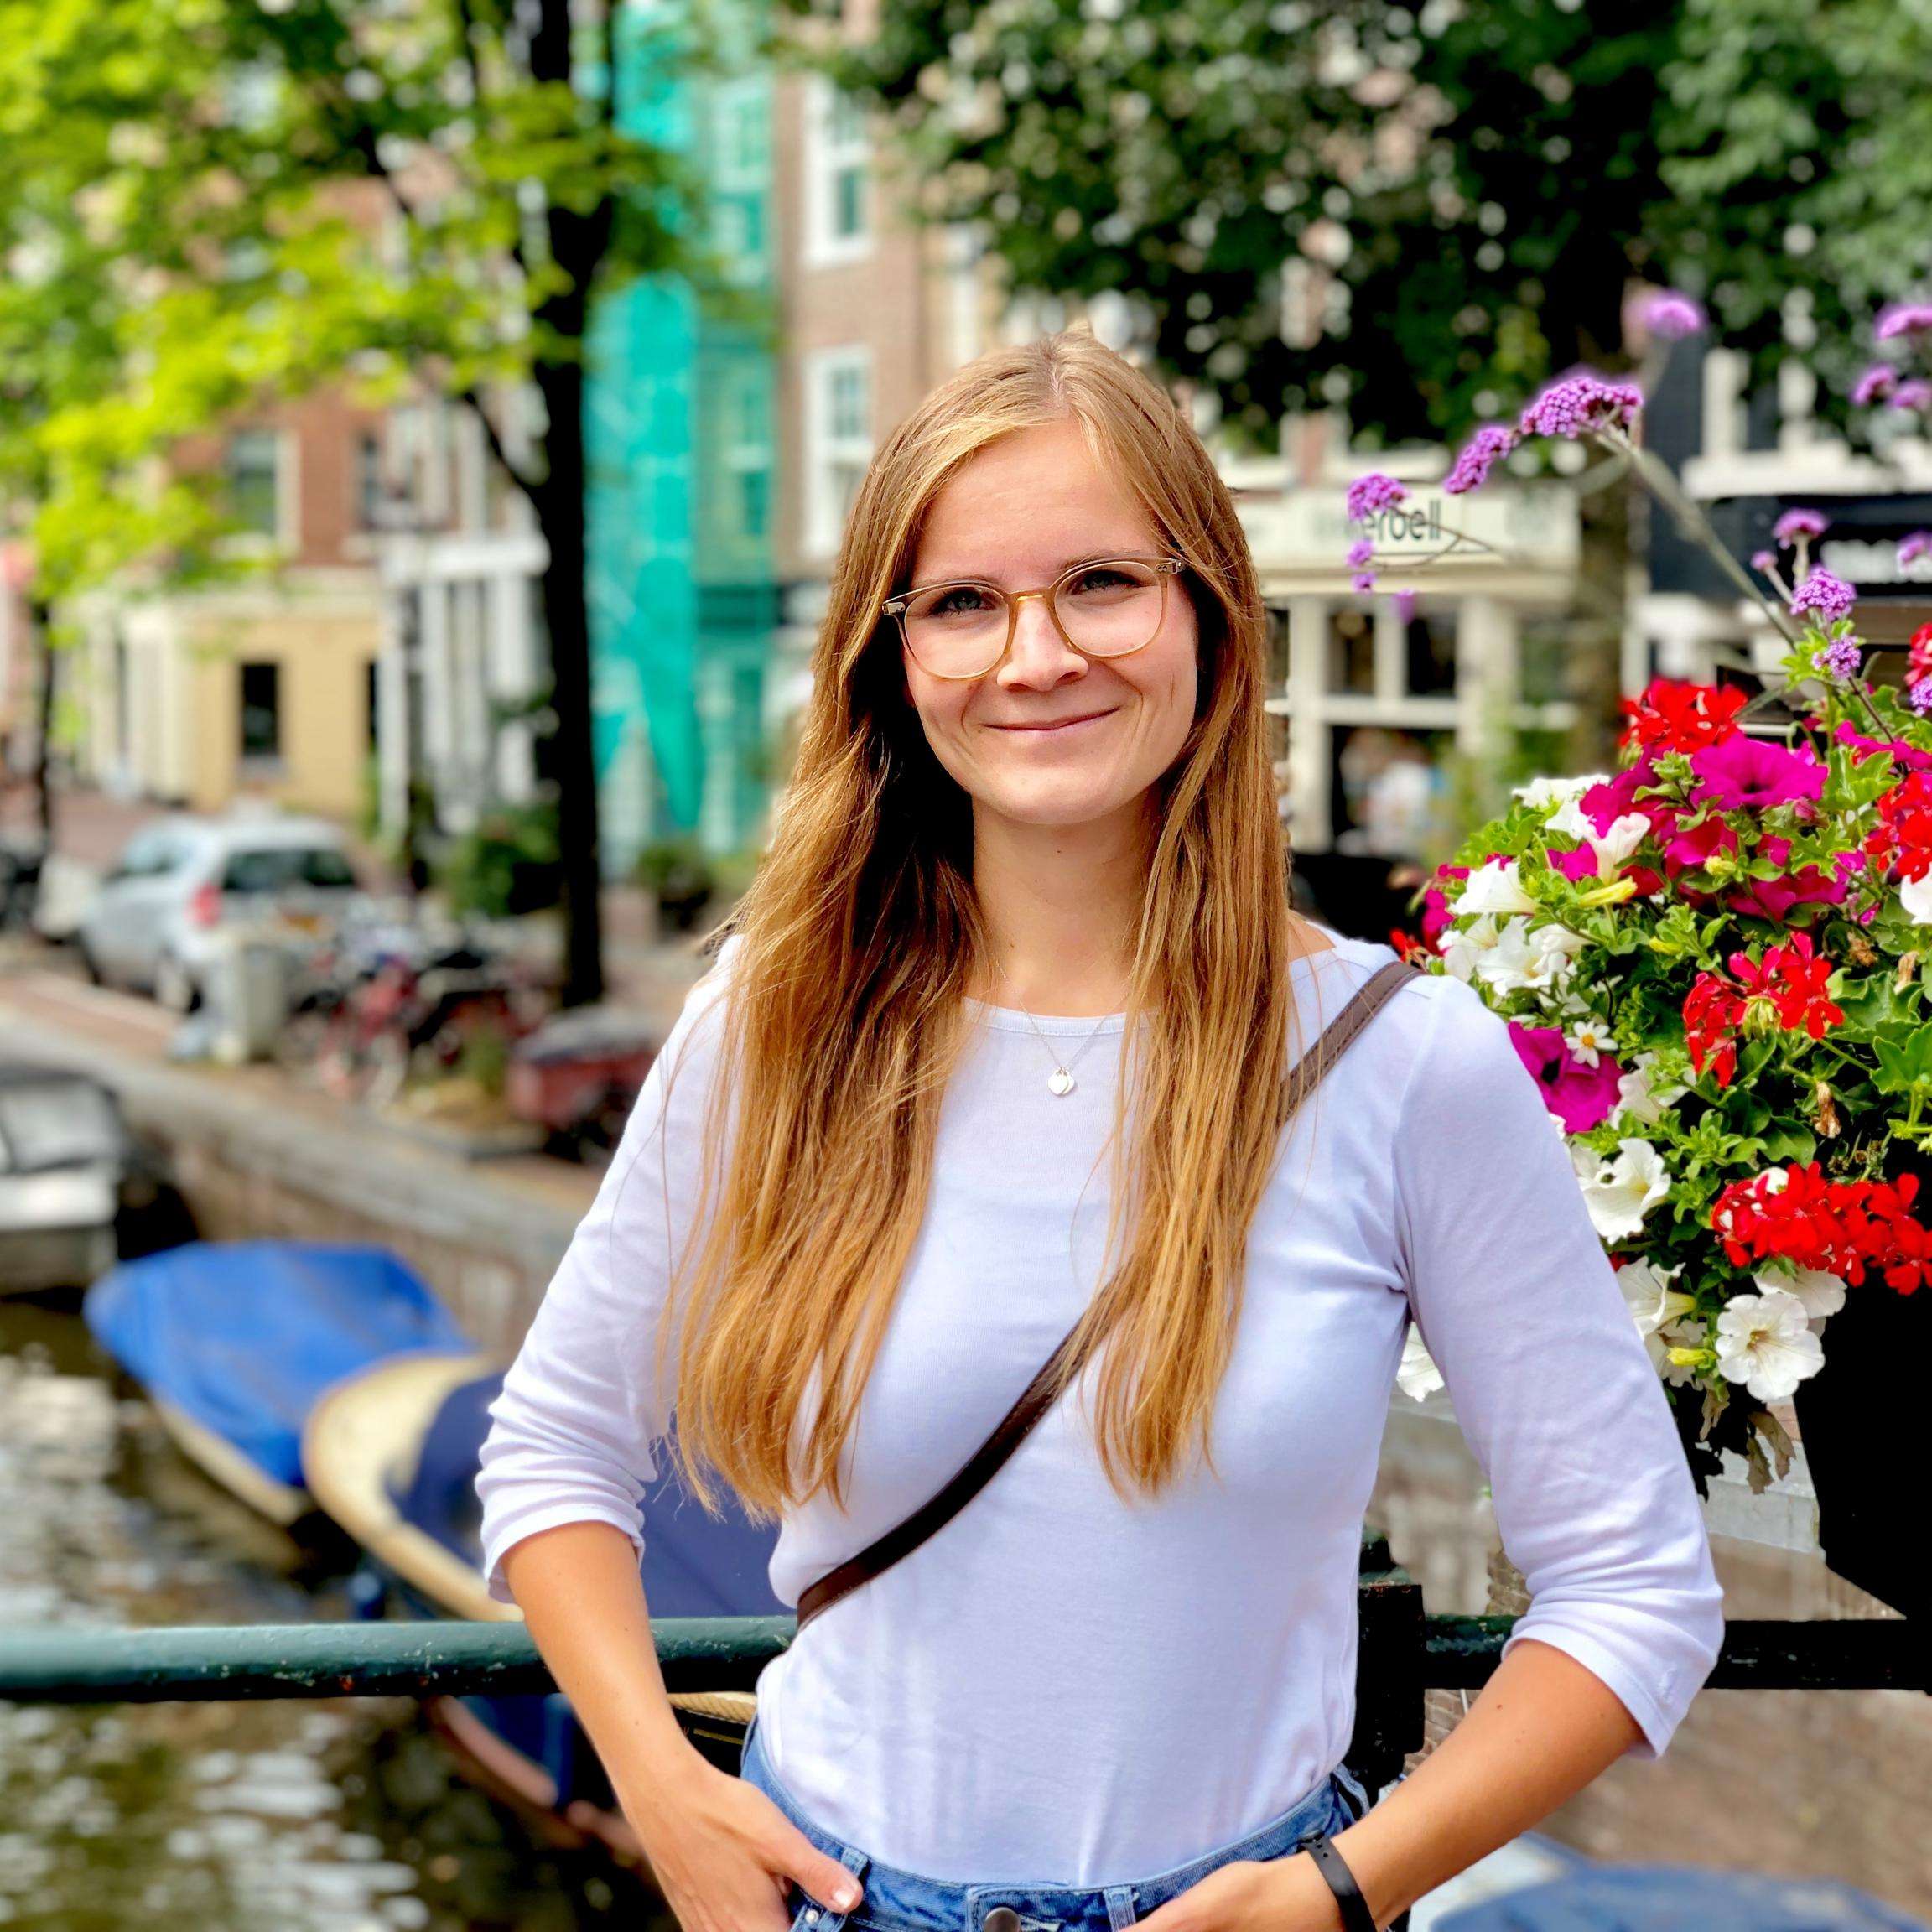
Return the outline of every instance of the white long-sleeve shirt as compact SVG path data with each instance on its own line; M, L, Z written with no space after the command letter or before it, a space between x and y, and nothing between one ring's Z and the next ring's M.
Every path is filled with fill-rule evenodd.
M816 1617L758 1679L761 1739L781 1780L825 1827L891 1864L956 1883L1026 1877L1095 1887L1157 1872L1248 1832L1311 1789L1344 1754L1353 1734L1359 1537L1411 1312L1492 1489L1500 1534L1534 1598L1509 1641L1540 1638L1597 1675L1642 1727L1633 1756L1659 1756L1717 1656L1722 1605L1697 1497L1663 1390L1587 1213L1566 1147L1498 1017L1459 979L1427 975L1397 989L1293 1122L1249 1236L1243 1311L1213 1426L1218 1480L1194 1467L1156 1499L1117 1498L1071 1398L1051 1409L983 1491L926 1543ZM926 1502L985 1438L1072 1325L1098 1284L1109 1192L1105 1141L1125 1018L1036 1018L1078 1060L1070 1094L1048 1092L1052 1058L1021 1012L974 1004L974 1033L943 1100L932 1191L848 1451L849 1515L820 1494L783 1519L769 1576L783 1602ZM502 1600L501 1555L536 1530L575 1519L607 1521L642 1544L639 1499L676 1394L650 1379L656 1318L695 1182L702 1110L736 937L692 993L496 1403L480 1474L486 1571ZM1292 963L1304 1044L1392 952L1330 933L1335 947ZM666 1114L662 1072L687 1053Z

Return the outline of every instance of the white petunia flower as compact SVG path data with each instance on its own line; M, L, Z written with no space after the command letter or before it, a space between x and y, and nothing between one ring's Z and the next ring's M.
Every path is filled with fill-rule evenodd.
M1899 901L1909 918L1915 924L1932 924L1932 872L1917 878L1902 880L1898 888Z
M1599 1237L1607 1242L1628 1238L1640 1231L1645 1214L1669 1193L1670 1177L1656 1148L1642 1138L1623 1137L1618 1140L1618 1153L1607 1163L1587 1149L1572 1149L1572 1158L1590 1215Z
M1658 1058L1654 1050L1644 1050L1620 1077L1618 1112L1643 1125L1654 1126L1661 1123L1664 1108L1688 1090L1682 1083L1672 1083L1661 1086L1652 1084L1651 1070Z
M1483 954L1497 945L1499 935L1494 917L1486 916L1475 920L1467 928L1452 927L1445 931L1438 938L1437 949L1450 973L1468 983Z
M1661 1347L1664 1355L1659 1367L1665 1381L1672 1386L1682 1386L1695 1380L1697 1371L1692 1364L1671 1362L1669 1351L1676 1347L1701 1349L1709 1345L1704 1322L1687 1317L1665 1322L1653 1337L1646 1337Z
M1519 879L1519 863L1516 860L1492 859L1469 875L1452 910L1457 919L1489 912L1504 916L1533 913L1540 910L1539 904L1522 886Z
M1782 1400L1823 1365L1821 1341L1809 1327L1804 1303L1794 1294L1774 1287L1760 1295L1744 1294L1732 1296L1716 1318L1716 1346L1719 1370L1729 1380L1742 1383L1751 1394L1761 1401Z
M1610 782L1607 774L1591 773L1576 776L1538 776L1510 789L1512 796L1540 809L1553 804L1562 804L1574 801L1596 785Z
M1582 834L1597 856L1598 877L1609 879L1650 834L1650 821L1642 814L1628 813L1616 818L1607 829L1599 833L1592 827Z
M1396 1381L1403 1394L1419 1403L1428 1394L1446 1386L1444 1378L1424 1345L1419 1327L1411 1319L1407 1328L1402 1357L1397 1370Z
M1671 1286L1672 1280L1681 1271L1682 1263L1663 1268L1646 1259L1628 1263L1616 1271L1616 1278L1654 1364L1659 1373L1667 1373L1669 1342L1661 1332L1665 1325L1692 1311L1695 1298Z
M1753 1272L1753 1279L1762 1291L1780 1290L1793 1295L1803 1304L1814 1333L1820 1331L1826 1318L1843 1307L1847 1287L1843 1279L1830 1272L1800 1267L1781 1258Z
M1554 990L1573 970L1576 952L1588 942L1558 924L1550 923L1531 928L1526 918L1519 915L1507 920L1498 932L1494 944L1472 958L1472 971L1501 995L1527 989Z

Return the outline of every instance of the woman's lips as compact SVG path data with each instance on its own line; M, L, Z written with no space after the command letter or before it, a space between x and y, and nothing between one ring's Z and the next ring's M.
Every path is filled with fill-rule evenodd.
M1083 724L1096 722L1114 714L1110 709L1041 725L999 725L992 728L1005 731L1044 736L1057 735L1068 732Z

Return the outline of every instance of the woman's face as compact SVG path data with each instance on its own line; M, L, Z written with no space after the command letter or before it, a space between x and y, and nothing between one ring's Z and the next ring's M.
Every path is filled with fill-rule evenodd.
M1020 604L1010 650L992 670L969 681L929 675L901 642L906 688L934 756L973 799L975 812L1027 824L1069 827L1104 819L1132 808L1176 761L1193 721L1197 693L1197 625L1191 600L1178 577L1169 579L1163 618L1152 642L1122 657L1087 659L1064 641L1041 598ZM971 577L1015 591L1042 589L1081 559L1164 555L1168 549L1134 501L1093 460L1078 424L1070 420L1014 433L969 460L945 484L929 509L913 564L909 588ZM1039 729L1091 714L1093 720L1062 730Z

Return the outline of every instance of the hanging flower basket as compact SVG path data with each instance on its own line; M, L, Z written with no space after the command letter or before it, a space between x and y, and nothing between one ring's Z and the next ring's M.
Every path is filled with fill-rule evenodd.
M1416 964L1464 979L1500 1014L1565 1138L1591 1215L1662 1379L1701 1494L1735 1451L1758 1494L1791 1469L1793 1445L1770 1405L1792 1403L1817 1498L1820 1547L1831 1570L1909 1616L1932 1613L1921 1514L1898 1499L1922 1462L1922 1380L1932 1349L1932 1005L1922 963L1932 953L1932 625L1914 639L1898 684L1868 678L1852 588L1808 559L1822 516L1789 511L1748 577L1641 444L1641 392L1584 372L1558 382L1512 425L1481 431L1441 486L1451 496L1480 487L1492 468L1540 437L1589 441L1622 458L1774 622L1790 648L1762 692L1659 678L1624 708L1616 772L1531 781L1507 813L1477 828L1417 896L1418 932L1390 937ZM1348 514L1369 531L1406 493L1395 479L1374 475L1351 487ZM1932 354L1932 305L1882 320L1880 338ZM1363 590L1382 567L1367 536L1349 553ZM1432 1371L1413 1335L1403 1385L1424 1387ZM1901 546L1901 564L1932 552L1924 532Z

